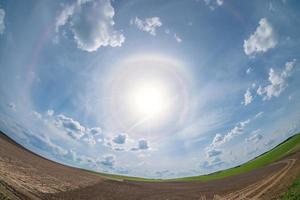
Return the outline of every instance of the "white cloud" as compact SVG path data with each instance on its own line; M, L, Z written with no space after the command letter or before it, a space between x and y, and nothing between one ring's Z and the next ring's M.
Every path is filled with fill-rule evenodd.
M87 143L92 146L96 144L96 139L91 135L87 135L89 134L85 135L85 136L82 140L86 142Z
M209 157L209 158L217 156L223 153L223 151L219 149L211 149L207 150L206 154L207 152L207 157Z
M53 152L54 153L58 155L63 156L67 154L68 152L69 151L60 146L56 144L53 143L53 141L52 143L50 139L46 139L44 142L50 147L48 148L51 148Z
M33 111L32 114L36 119L42 119L42 115L39 113L35 111Z
M218 7L223 5L224 4L224 0L204 0L204 3L208 6L210 6L208 7L212 10L214 10Z
M220 155L222 153L220 149L218 149L218 147L230 141L235 137L240 135L243 134L244 131L247 125L253 120L258 118L262 116L263 112L259 112L253 117L246 120L242 121L238 123L228 132L222 136L221 134L216 134L212 142L206 149L206 153L208 157L213 157L214 154ZM255 134L255 132L252 132L252 134ZM258 135L257 137L259 137Z
M276 141L273 139L269 139L268 141L263 144L266 146L272 146Z
M216 144L222 141L223 139L222 135L220 134L216 134L213 140L213 144Z
M131 149L132 151L145 150L149 149L149 145L147 140L142 139L138 141L138 147L135 147Z
M272 2L269 2L269 8L268 9L272 12L276 11L276 10L273 5Z
M103 159L99 162L103 165L109 167L113 167L115 165L116 159L114 155L107 155L103 156Z
M144 150L148 149L149 148L147 140L140 140L138 144L139 149Z
M217 0L217 3L220 7L222 4L223 6L224 0Z
M88 129L89 133L94 136L100 135L102 133L102 129L99 127L95 127Z
M162 23L159 17L154 17L144 19L146 20L139 19L137 16L133 21L133 18L130 22L131 24L135 24L137 27L139 29L143 31L147 32L152 35L155 36L156 34L156 29L162 26Z
M262 117L262 116L264 112L260 112L256 114L254 118L256 119L257 118Z
M60 146L52 142L49 138L44 135L39 135L35 134L30 130L27 129L22 126L17 126L22 129L22 134L26 136L27 139L28 137L28 142L31 143L31 141L36 141L36 143L34 142L30 145L34 145L33 146L36 147L35 145L38 144L42 146L43 146L43 148L47 150L47 154L49 152L56 155L63 156L67 154L68 152L69 151Z
M179 43L183 42L182 41L182 40L175 32L174 36L175 40Z
M112 141L117 144L124 144L126 141L127 135L125 134L120 134L116 136L115 136Z
M218 169L222 166L226 164L224 161L223 161L218 157L212 157L214 158L205 161L200 164L200 167L204 169L205 170L209 170L209 172L212 172L210 171L214 169Z
M248 119L247 120L240 122L233 128L227 133L223 136L219 134L216 134L211 145L213 147L215 147L230 141L234 137L242 134L246 125L250 123L250 121L252 120Z
M77 121L70 117L65 116L64 114L54 115L54 110L47 110L47 112L43 115L39 113L35 112L32 113L35 117L42 120L46 123L49 123L49 125L53 125L61 131L72 138L78 141L80 140L85 142L89 144L90 145L95 145L98 141L100 144L103 140L103 136L101 127L91 127L93 128L86 127L82 125Z
M246 74L250 74L252 70L252 68L250 67L246 70Z
M244 52L248 55L252 55L256 53L263 53L276 46L277 44L277 40L275 34L271 25L266 18L262 18L259 22L259 25L254 33L246 40L244 40Z
M77 121L73 120L73 119L62 114L56 116L56 125L59 127L63 127L72 138L76 139L80 139L85 133L85 127L81 126L81 124Z
M250 124L250 119L248 119L239 123L232 129L223 137L223 141L225 142L229 141L234 137L243 133L245 127L249 122Z
M49 116L50 117L54 115L54 110L50 110L52 109L48 110L47 111L47 116Z
M5 28L5 21L4 23L5 17L5 10L4 9L0 9L0 34L1 36L4 32Z
M249 89L250 88L248 88L244 95L244 101L242 102L245 106L249 104L253 101L253 97Z
M110 0L78 0L77 2L71 5L66 5L56 20L56 32L58 33L62 27L66 26L73 34L74 40L76 41L78 48L86 51L91 52L95 51L102 46L109 46L114 47L121 46L125 39L124 35L119 31L115 30L114 25L115 23L113 19L115 13Z
M260 86L259 86L257 90L257 94L263 97L263 100L269 100L273 97L277 97L284 91L288 84L287 83L287 78L293 73L291 73L296 63L296 62L295 58L293 61L287 62L286 63L284 69L283 68L282 72L277 72L272 68L270 68L268 81L269 79L270 84L264 87Z

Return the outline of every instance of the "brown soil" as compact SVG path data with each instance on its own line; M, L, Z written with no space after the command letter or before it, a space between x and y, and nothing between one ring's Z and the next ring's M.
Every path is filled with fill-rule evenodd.
M128 200L180 200L231 199L241 200L244 199L277 199L287 188L293 181L300 172L300 152L297 152L279 161L265 167L243 174L218 180L206 182L183 182L153 183L126 181L121 182L113 180L106 179L98 175L83 170L70 167L59 164L41 157L25 149L4 135L0 133L0 199L66 199L109 200L117 200L121 199Z

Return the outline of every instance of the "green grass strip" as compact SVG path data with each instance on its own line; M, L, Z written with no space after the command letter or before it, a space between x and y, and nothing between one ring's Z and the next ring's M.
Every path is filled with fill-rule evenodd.
M300 149L300 133L298 133L283 142L275 147L271 150L251 160L246 163L236 167L221 171L206 175L188 177L173 179L151 179L136 177L123 176L119 175L109 174L94 172L92 173L96 173L103 177L115 180L121 181L126 180L131 181L154 182L163 182L174 181L172 182L181 181L203 181L201 182L219 179L240 174L245 173L250 171L267 165L279 159L296 151Z

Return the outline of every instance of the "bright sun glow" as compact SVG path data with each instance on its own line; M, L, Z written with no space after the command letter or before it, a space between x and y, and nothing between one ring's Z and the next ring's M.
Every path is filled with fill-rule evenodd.
M157 132L170 126L175 127L184 121L187 108L186 102L188 98L187 91L187 74L184 67L184 63L170 57L161 55L146 55L142 54L129 57L116 64L110 73L106 90L111 92L108 95L110 100L108 104L104 104L105 107L112 116L114 126L118 125L122 129L133 134L151 132Z
M148 83L144 84L141 84L133 88L130 92L130 105L134 112L136 112L139 116L144 117L161 117L167 110L170 104L170 99L167 93L166 88L163 87L163 85L155 83Z

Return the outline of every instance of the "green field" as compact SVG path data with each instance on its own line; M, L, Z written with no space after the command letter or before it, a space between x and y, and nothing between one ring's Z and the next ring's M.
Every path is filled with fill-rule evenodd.
M221 171L206 175L202 175L198 176L188 177L173 179L149 179L136 177L132 177L116 175L101 173L97 173L101 176L120 181L124 180L135 181L155 182L170 181L207 181L212 180L219 179L235 175L247 172L252 170L258 168L265 166L283 157L300 149L300 132L292 137L286 140L269 151L265 153L246 163L236 167Z
M300 175L293 183L289 188L287 192L285 192L283 196L279 199L284 200L300 200Z

